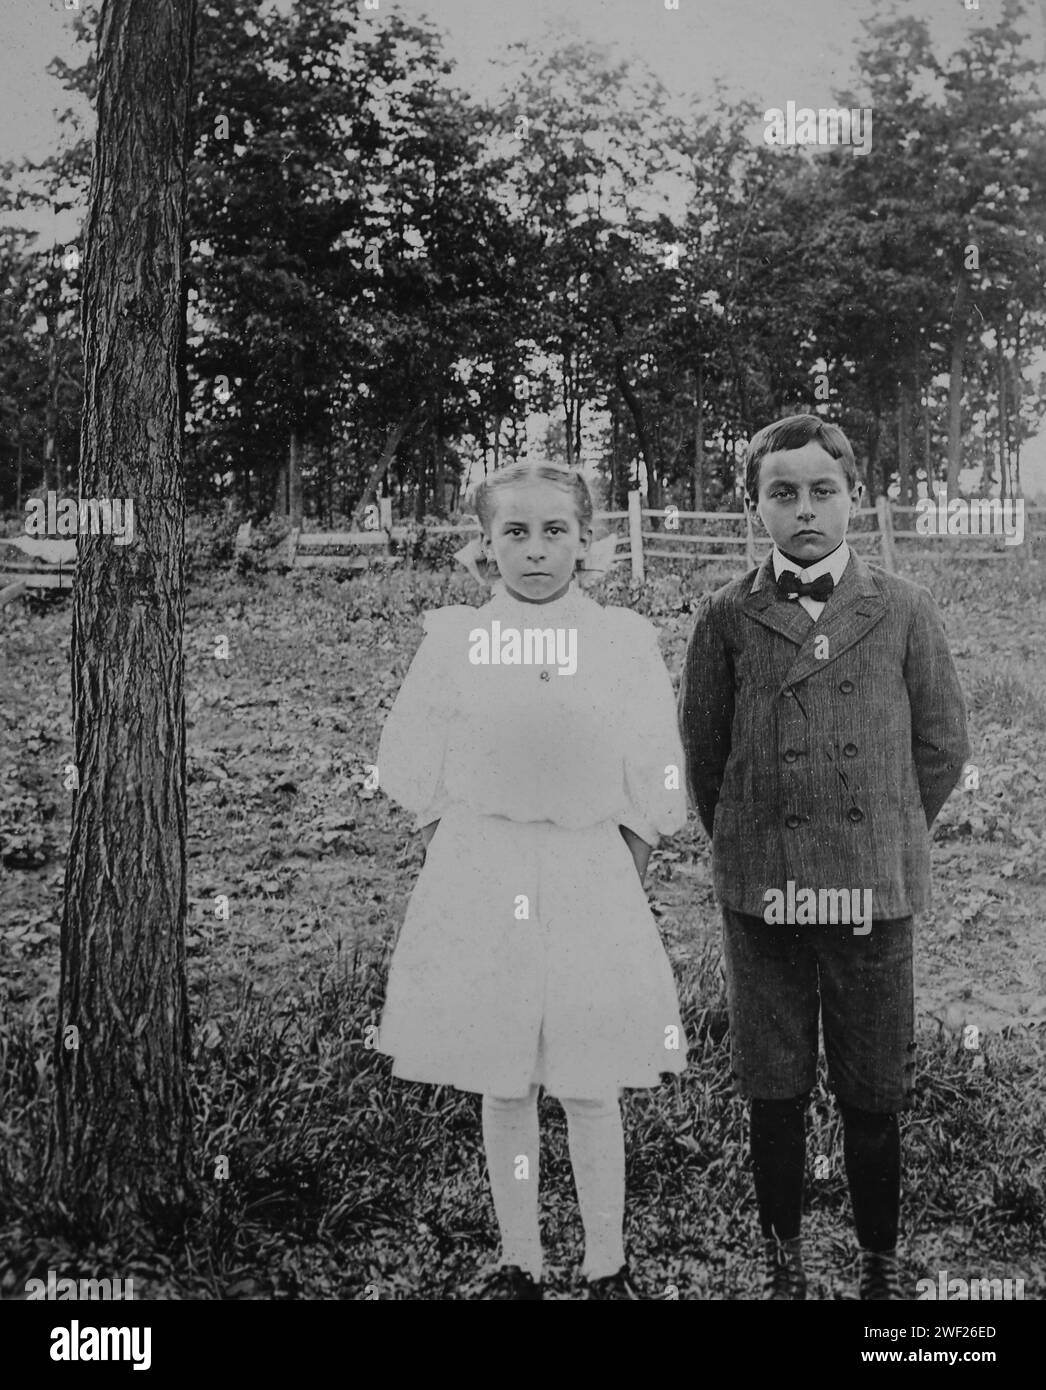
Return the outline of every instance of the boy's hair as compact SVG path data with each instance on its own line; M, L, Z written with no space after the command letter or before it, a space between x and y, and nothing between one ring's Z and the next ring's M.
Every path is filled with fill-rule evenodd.
M588 485L579 471L554 464L521 461L496 471L477 486L473 494L472 507L477 513L484 535L489 536L497 505L496 490L537 482L551 482L571 494L580 529L584 530L592 525L593 501Z
M805 414L787 417L763 428L753 436L748 445L745 466L745 494L754 501L758 499L760 465L763 458L774 452L798 449L811 442L816 442L832 457L841 462L850 490L859 482L853 449L841 428L814 415Z

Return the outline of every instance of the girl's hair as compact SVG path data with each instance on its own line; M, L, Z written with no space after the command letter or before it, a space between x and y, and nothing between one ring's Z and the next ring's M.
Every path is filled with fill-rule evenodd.
M497 491L517 486L541 482L552 483L571 495L580 528L583 531L592 525L593 501L588 485L579 471L554 464L521 461L498 470L478 484L473 494L472 506L478 516L484 534L489 537L497 506Z

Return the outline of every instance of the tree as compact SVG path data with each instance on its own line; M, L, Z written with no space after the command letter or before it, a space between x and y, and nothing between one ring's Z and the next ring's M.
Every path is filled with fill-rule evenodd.
M58 1023L55 1040L56 1097L48 1161L48 1187L61 1206L87 1222L120 1208L150 1219L181 1210L190 1193L189 1032L184 937L186 906L186 815L183 674L183 488L181 476L178 378L187 126L196 0L172 0L160 7L110 0L99 23L97 125L86 228L81 327L86 371L81 451L82 496L134 500L134 541L121 549L107 535L80 536L73 618L72 665L74 749L72 833L66 868Z

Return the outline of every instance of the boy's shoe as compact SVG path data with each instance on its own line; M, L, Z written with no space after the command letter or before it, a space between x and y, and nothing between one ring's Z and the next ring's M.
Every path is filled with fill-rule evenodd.
M603 1301L644 1301L633 1281L631 1273L627 1265L622 1265L616 1273L598 1278L584 1280L588 1300Z
M902 1292L896 1250L885 1252L873 1252L862 1249L859 1291L859 1299L863 1301L904 1301L905 1297Z
M764 1300L775 1301L801 1301L806 1299L807 1280L803 1264L801 1236L783 1241L771 1236L764 1243L765 1259Z
M516 1265L498 1266L487 1279L479 1296L479 1301L526 1301L543 1299L543 1283L534 1279L532 1275Z

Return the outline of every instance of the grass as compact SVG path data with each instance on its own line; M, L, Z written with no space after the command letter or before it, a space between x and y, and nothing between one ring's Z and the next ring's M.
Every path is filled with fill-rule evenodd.
M476 1097L393 1080L387 1060L365 1044L383 993L386 959L356 957L307 992L278 1001L244 992L236 1010L221 1019L222 1041L198 1019L193 1096L204 1209L170 1249L152 1251L143 1232L110 1232L106 1240L82 1243L61 1237L38 1201L49 1101L50 1032L42 1016L7 1023L0 1034L0 1102L5 1140L0 1171L0 1287L15 1298L28 1278L47 1274L134 1276L137 1298L465 1299L497 1245L485 1180ZM1025 1278L1027 1298L1043 1297L1041 1241L1046 1215L1041 1117L1046 1111L1044 1040L1001 1036L973 1054L945 1034L922 1033L917 1110L905 1120L906 1269L913 1281L939 1270ZM625 1098L630 1238L638 1271L649 1289L689 1299L755 1297L754 1224L743 1107L731 1091L718 962L707 950L679 980L684 1022L693 1045L688 1072L654 1092L633 1092ZM822 1085L810 1106L806 1224L811 1236L813 1297L832 1298L846 1293L852 1251L838 1118ZM561 1110L543 1098L542 1202L552 1294L570 1298L580 1256L580 1232ZM214 1177L220 1155L228 1158L228 1179Z
M325 576L209 573L190 590L186 642L189 689L203 700L190 732L190 985L193 1015L192 1099L202 1208L172 1238L114 1223L80 1231L41 1204L49 1116L57 940L55 916L69 807L50 772L71 746L66 694L55 679L68 647L68 609L54 608L0 631L10 670L20 673L7 720L33 732L0 758L0 837L26 864L0 884L0 904L16 929L0 936L0 1296L19 1299L30 1276L134 1277L136 1297L174 1299L467 1299L497 1243L480 1142L478 1097L393 1081L387 1060L365 1044L381 1010L389 949L420 857L399 811L360 793L361 773L427 607L479 599L465 573L367 575L344 585ZM1041 993L1041 827L1046 806L1044 727L1046 565L1008 566L974 577L941 561L912 573L938 596L969 701L980 790L952 797L938 827L935 861L939 909L924 922L923 1003L940 980ZM743 1105L731 1092L723 994L704 839L693 823L652 864L651 889L676 973L692 1056L686 1073L655 1091L627 1094L628 1236L643 1284L688 1299L757 1298L756 1234ZM1025 1278L1027 1299L1044 1297L1046 1028L1005 1023L985 1030L976 1053L924 1006L916 1107L905 1119L904 1268L910 1281L930 1275ZM822 1083L815 1093L809 1118L807 1204L812 1298L841 1298L853 1287L853 1246L838 1119ZM581 1235L560 1107L542 1100L542 1208L552 1296L575 1297ZM677 672L697 597L737 572L709 566L703 572L661 569L640 589L617 573L601 596L657 617L669 666ZM237 660L226 670L211 658L214 631L230 631ZM234 922L208 921L212 893L234 894Z

